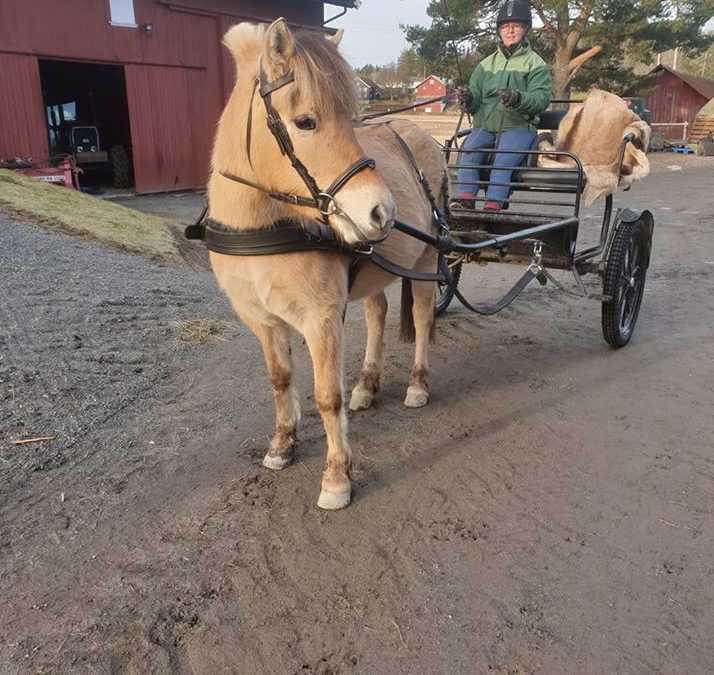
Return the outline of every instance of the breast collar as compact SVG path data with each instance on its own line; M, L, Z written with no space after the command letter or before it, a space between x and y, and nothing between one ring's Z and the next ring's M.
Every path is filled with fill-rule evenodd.
M226 171L219 171L220 175L228 179L251 187L266 193L273 199L298 206L315 207L320 213L322 222L328 224L330 215L338 214L341 210L335 201L335 194L351 179L366 168L375 169L375 163L372 158L362 157L344 170L325 190L321 190L308 170L296 155L293 144L286 127L279 114L272 104L271 97L273 92L295 81L293 71L274 81L269 83L261 63L259 67L259 74L255 79L251 97L246 132L246 147L249 162L252 168L251 147L253 104L256 91L260 93L266 112L266 123L277 143L282 155L287 156L292 166L307 188L311 196L306 197L271 189Z

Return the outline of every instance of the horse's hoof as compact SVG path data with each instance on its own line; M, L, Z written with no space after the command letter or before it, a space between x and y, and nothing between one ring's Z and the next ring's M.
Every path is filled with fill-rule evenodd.
M264 457L262 464L265 467L272 470L281 470L288 466L291 462L293 456L284 454L274 454L269 451Z
M409 408L419 408L425 406L428 401L428 393L421 388L409 387L404 401L404 405Z
M352 393L349 405L349 409L352 411L357 411L367 409L373 404L374 395L363 389L355 389Z
M329 492L324 489L322 489L318 502L318 507L327 510L339 510L349 505L351 497L350 492L340 493Z

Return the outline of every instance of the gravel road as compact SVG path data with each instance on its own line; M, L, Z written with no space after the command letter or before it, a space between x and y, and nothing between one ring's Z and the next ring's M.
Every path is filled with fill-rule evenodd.
M273 427L273 404L258 343L236 319L208 273L185 265L168 265L0 218L0 399L0 673L255 673L370 674L499 673L512 675L568 673L701 674L712 672L714 622L714 417L714 246L713 159L653 156L653 174L617 201L653 209L656 240L640 319L631 345L614 352L601 340L599 305L533 285L503 314L484 320L453 306L438 323L429 406L416 412L401 405L411 359L410 348L396 343L397 310L389 309L384 388L374 409L350 416L350 437L356 460L354 503L339 513L322 513L316 506L325 437L311 395L311 368L303 344L294 343L303 414L297 462L278 475L259 465ZM462 289L475 300L493 299L518 271L506 266L466 269ZM348 311L346 367L349 387L359 369L363 333L360 309ZM189 339L192 325L213 327L212 340ZM52 435L52 441L15 445L11 440Z

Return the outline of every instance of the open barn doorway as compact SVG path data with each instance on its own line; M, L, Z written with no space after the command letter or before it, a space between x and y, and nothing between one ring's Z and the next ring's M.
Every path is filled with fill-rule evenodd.
M131 156L131 139L124 70L122 66L39 59L39 67L51 156L71 154L81 169L80 184L90 190L102 190L109 187L125 189L133 186L133 170Z

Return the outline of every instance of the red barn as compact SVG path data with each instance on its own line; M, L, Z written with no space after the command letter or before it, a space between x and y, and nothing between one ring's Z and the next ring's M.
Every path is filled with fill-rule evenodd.
M659 124L687 122L690 129L700 109L714 97L714 81L680 72L663 65L658 65L644 78L642 82L628 91L625 95L638 96L644 99L647 107L651 110L651 123L656 124L654 130L663 132L666 138L674 139L683 138L683 126L660 127Z
M233 84L233 63L220 41L229 26L242 21L268 22L283 15L291 27L323 28L324 4L354 7L355 0L197 0L75 0L48 2L0 0L0 159L13 157L43 159L59 151L68 132L80 124L96 126L102 151L121 146L129 151L137 193L145 193L205 186L215 125Z
M445 83L434 75L430 75L415 87L416 99L416 103L440 97L445 96L447 91ZM415 109L419 112L429 113L442 112L446 103L442 101L419 106Z

